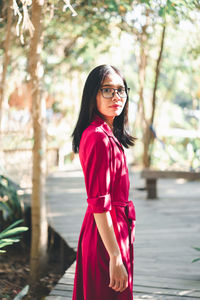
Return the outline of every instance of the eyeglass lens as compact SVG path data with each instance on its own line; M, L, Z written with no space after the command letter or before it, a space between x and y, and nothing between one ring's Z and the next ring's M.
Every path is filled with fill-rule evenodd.
M114 96L115 90L119 96L123 98L128 96L127 95L127 94L125 89L123 88L113 89L115 88L103 88L101 89L103 96L103 97L108 98L112 98Z

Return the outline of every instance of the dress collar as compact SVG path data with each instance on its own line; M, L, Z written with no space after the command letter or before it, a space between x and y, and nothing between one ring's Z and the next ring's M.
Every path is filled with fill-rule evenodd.
M99 126L105 131L107 135L111 137L114 136L114 135L111 129L107 123L106 123L104 119L99 116L100 115L95 114L95 115L91 124L93 124L97 126Z
M90 123L96 126L100 126L105 133L110 137L113 138L117 145L124 151L122 144L119 141L114 135L111 129L107 123L106 123L104 119L99 116L100 115L95 114L95 115L92 122Z

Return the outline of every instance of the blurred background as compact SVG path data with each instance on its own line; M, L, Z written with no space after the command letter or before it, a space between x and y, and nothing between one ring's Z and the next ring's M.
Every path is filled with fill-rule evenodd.
M200 178L200 0L133 0L107 0L103 1L83 0L70 1L66 0L0 0L0 253L5 252L4 248L19 241L19 233L27 231L18 247L10 247L8 252L0 257L1 266L0 271L0 299L22 299L29 292L29 299L39 300L49 293L59 278L55 270L62 276L75 259L77 243L86 202L83 174L80 170L79 159L72 151L72 141L71 136L78 117L83 87L89 72L96 66L102 64L110 64L119 68L127 80L130 91L129 116L129 131L137 138L136 145L126 151L131 172L131 199L133 191L137 214L136 273L136 296L152 299L175 299L174 295L187 295L189 300L199 298L199 268L198 263L191 266L191 262L199 261L200 257L195 258L193 246L199 252L199 182L191 181ZM146 173L146 187L140 171L146 169L153 173ZM157 197L156 186L158 179L159 201L154 201ZM66 282L66 293L73 290ZM59 259L58 266L54 268L55 258ZM155 278L150 282L150 274L154 274ZM40 289L45 282L45 291ZM148 287L148 297L144 296Z
M199 56L200 48L199 28L200 22L200 6L198 1L77 1L72 4L77 15L72 16L73 12L68 7L64 7L66 1L44 1L44 8L45 12L42 17L43 29L42 37L41 62L37 71L39 76L40 92L46 103L45 135L47 150L45 157L47 161L47 172L53 167L57 165L61 167L72 162L74 158L71 147L71 135L78 116L83 85L90 70L100 64L112 64L119 68L125 76L131 89L130 96L129 116L131 133L138 138L136 145L131 151L132 162L137 165L162 169L191 170L200 171L200 165L200 129L200 76L199 72L200 60ZM31 13L31 1L24 1L27 5L23 22L19 23L19 14L13 15L13 6L11 10L12 17L9 21L9 1L0 1L0 47L1 99L0 103L1 115L1 153L0 164L1 172L23 186L31 187L31 162L33 142L32 103L31 80L28 67L31 50L30 46L30 26L27 15ZM23 17L24 12L22 3L18 1L19 11Z

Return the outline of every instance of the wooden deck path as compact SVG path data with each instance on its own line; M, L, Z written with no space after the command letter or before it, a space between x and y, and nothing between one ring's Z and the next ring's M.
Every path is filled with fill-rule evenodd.
M133 198L137 215L135 248L134 287L134 300L150 299L175 300L189 300L200 299L200 262L191 263L192 259L199 257L199 253L191 247L196 246L200 247L200 182L183 182L183 180L159 180L158 185L158 192L159 200L146 200L146 192L135 189L139 187L144 187L144 182L140 178L139 173L136 172L130 176L131 182L130 199ZM76 168L69 170L57 171L48 177L47 184L48 209L49 221L57 232L65 239L68 245L76 249L80 230L84 214L87 206L83 176L80 168ZM66 272L59 282L45 300L64 300L72 299L73 282L75 265L75 262ZM134 188L134 197L132 197L133 193Z

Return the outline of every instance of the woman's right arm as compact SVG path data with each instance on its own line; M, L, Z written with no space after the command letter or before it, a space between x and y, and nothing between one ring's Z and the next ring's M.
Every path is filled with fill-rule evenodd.
M112 219L109 211L102 213L94 213L94 216L97 227L105 247L109 255L110 259L110 265L109 269L110 279L109 287L110 287L116 291L120 291L121 292L125 290L128 286L128 275L123 263L120 250L117 242L112 222Z

